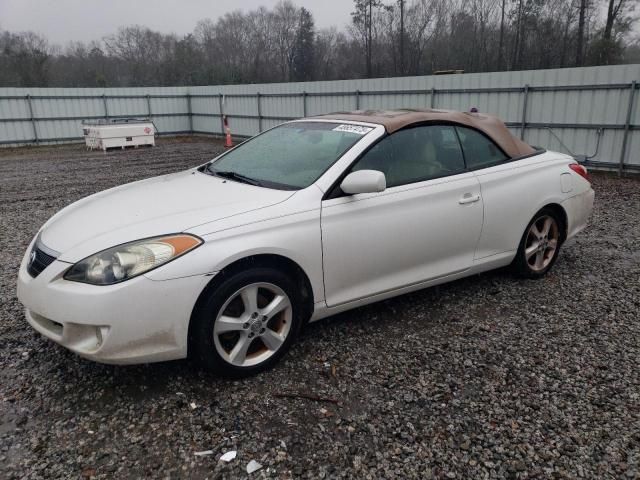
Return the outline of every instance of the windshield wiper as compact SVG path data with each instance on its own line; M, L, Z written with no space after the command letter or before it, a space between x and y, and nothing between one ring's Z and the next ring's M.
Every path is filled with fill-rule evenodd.
M262 183L259 181L250 177L245 176L236 172L228 171L222 171L208 168L210 172L220 177L256 186L262 186Z

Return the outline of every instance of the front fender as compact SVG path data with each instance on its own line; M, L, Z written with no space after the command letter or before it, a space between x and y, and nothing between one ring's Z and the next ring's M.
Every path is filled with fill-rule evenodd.
M188 276L212 274L241 259L252 255L267 254L279 255L288 258L299 265L309 278L315 299L324 298L322 266L322 253L320 223L320 209L316 209L283 216L201 236L206 242L193 251L170 263L146 274L151 280L166 280Z

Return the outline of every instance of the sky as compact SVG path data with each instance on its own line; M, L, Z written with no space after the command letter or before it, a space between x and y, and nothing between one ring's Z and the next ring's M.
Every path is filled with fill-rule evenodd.
M240 9L246 11L253 10L260 6L273 7L279 0L0 0L0 29L12 31L23 31L30 30L43 35L52 43L63 45L70 41L83 41L98 40L105 36L113 33L122 25L139 24L164 33L175 33L180 35L192 32L198 20L205 18L215 19L227 12ZM333 26L340 28L349 23L353 0L293 0L294 4L305 7L313 13L317 28Z

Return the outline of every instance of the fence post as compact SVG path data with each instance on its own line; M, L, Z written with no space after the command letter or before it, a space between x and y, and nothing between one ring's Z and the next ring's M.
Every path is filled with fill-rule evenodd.
M37 130L36 125L36 121L34 117L33 107L32 104L32 100L30 94L27 94L25 98L28 104L28 107L30 115L30 120L32 125L35 143L38 144L39 142Z
M358 90L355 91L356 106L356 110L359 110L360 108L360 91Z
M527 106L528 101L529 85L525 84L523 91L524 92L523 105L521 123L520 139L524 141L524 135L526 126Z
M221 125L221 132L224 136L225 129L224 124L224 120L223 99L223 95L224 94L220 93L218 94L219 102L220 119Z
M106 95L104 94L102 94L103 103L104 111L105 112L104 115L105 120L108 120L109 118L109 113L108 108Z
M189 130L189 134L193 134L194 130L193 127L193 123L192 102L192 98L190 93L186 94L188 112Z
M307 117L307 92L305 91L302 92L303 104L303 117Z
M435 100L436 90L433 86L431 90L430 103L430 107L432 110L435 106Z
M637 86L637 82L635 79L631 84L631 88L629 96L629 101L625 124L624 128L623 139L620 156L618 174L622 176L624 168L624 163L630 127L634 104L635 95L635 91Z
M263 129L262 120L261 100L260 99L261 95L260 92L256 92L257 107L258 125L259 133L261 133Z
M147 94L146 97L148 113L149 120L152 116L152 110L150 96L151 95Z

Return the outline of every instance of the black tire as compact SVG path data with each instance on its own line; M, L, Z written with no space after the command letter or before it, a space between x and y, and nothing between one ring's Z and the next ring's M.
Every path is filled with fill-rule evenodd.
M250 376L266 370L274 366L287 352L297 337L304 321L304 312L301 293L294 280L282 272L273 268L259 267L231 274L214 288L209 288L204 292L192 317L189 339L189 344L190 357L206 369L220 376L231 378L240 378ZM257 364L249 366L238 366L231 363L220 354L214 340L214 325L222 307L242 289L253 284L271 284L282 290L288 297L291 307L286 320L280 318L281 322L290 322L290 327L284 341L279 348L266 359ZM258 336L249 342L255 342ZM259 348L267 345L258 344ZM252 326L246 332L251 332Z
M544 277L556 262L564 237L564 223L555 210L551 208L545 207L536 213L527 226L521 239L516 256L511 265L512 271L517 275L525 278L534 279L538 279ZM543 268L536 269L530 264L531 260L528 260L526 254L527 244L530 239L530 234L533 224L537 224L547 217L553 220L556 231L556 239L557 243L552 255L548 256L545 262L547 262ZM542 255L546 255L545 251Z

